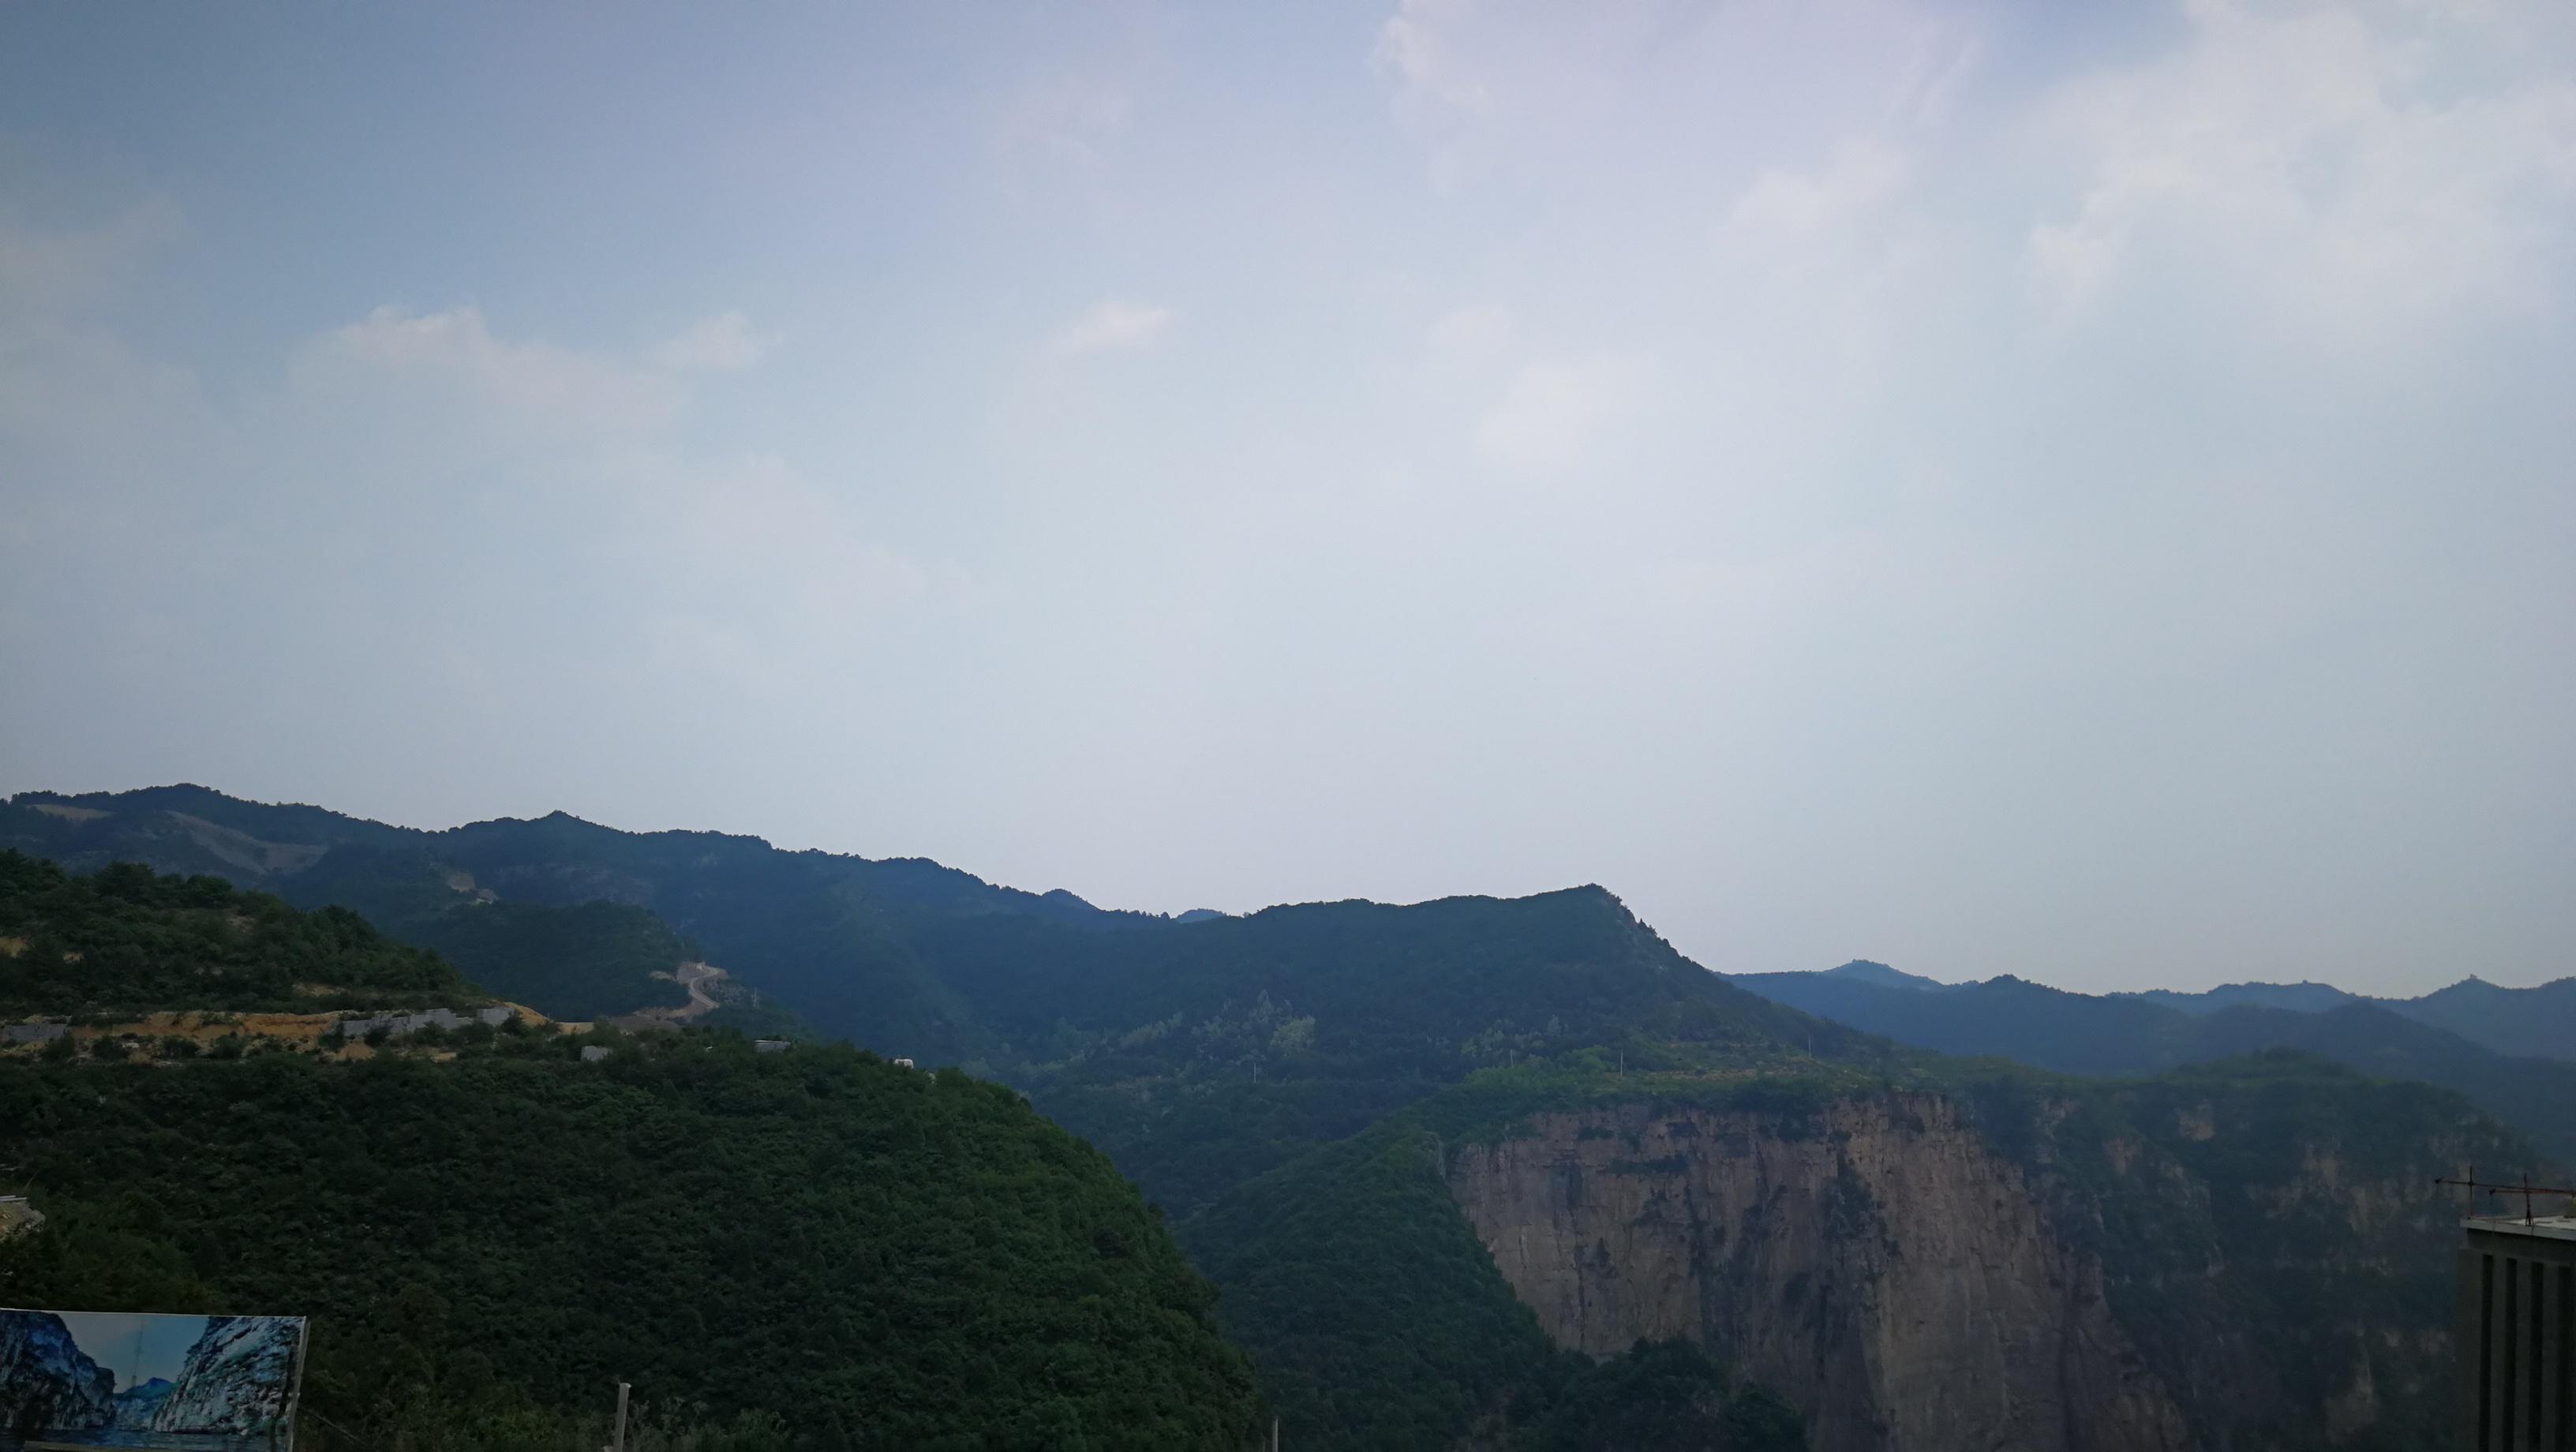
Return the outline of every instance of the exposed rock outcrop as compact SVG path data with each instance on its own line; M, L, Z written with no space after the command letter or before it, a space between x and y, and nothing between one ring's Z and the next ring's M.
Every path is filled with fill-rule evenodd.
M303 1323L292 1318L213 1316L184 1360L180 1377L153 1414L151 1425L157 1431L247 1435L266 1431L283 1417Z
M1558 1343L1604 1358L1644 1339L1682 1336L1704 1343L1805 1410L1818 1452L2182 1452L2195 1446L2181 1409L2104 1305L2102 1266L2055 1235L2020 1168L1992 1152L1954 1104L1935 1095L1893 1094L1841 1102L1813 1116L1623 1107L1536 1116L1529 1136L1458 1150L1448 1164L1450 1189L1514 1290Z
M0 1433L24 1435L42 1429L83 1430L108 1426L113 1414L114 1374L83 1353L60 1316L45 1311L0 1311Z

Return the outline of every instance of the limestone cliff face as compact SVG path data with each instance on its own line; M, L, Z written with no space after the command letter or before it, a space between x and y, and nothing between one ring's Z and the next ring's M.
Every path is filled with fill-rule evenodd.
M1528 1136L1457 1150L1447 1164L1450 1189L1505 1277L1558 1343L1601 1358L1643 1339L1689 1337L1791 1398L1809 1415L1816 1452L2182 1452L2195 1446L2180 1409L2105 1307L2101 1266L2054 1235L2020 1169L1992 1152L1953 1104L1934 1095L1893 1094L1839 1103L1813 1116L1628 1107L1538 1116Z

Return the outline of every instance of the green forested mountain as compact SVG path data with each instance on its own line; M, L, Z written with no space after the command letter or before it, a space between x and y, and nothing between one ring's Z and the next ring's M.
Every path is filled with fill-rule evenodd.
M660 1423L700 1424L704 1447L1246 1447L1264 1422L1248 1365L1213 1329L1213 1290L1186 1265L1162 1221L1100 1155L1035 1114L1017 1093L955 1072L914 1072L854 1049L810 1044L772 1055L725 1031L571 1038L510 1021L350 1063L255 1038L247 1053L136 1063L87 1061L65 1041L0 1057L0 1163L47 1217L40 1230L0 1243L0 1304L91 1310L256 1311L313 1317L306 1437L317 1446L592 1446L602 1389L619 1376L636 1383ZM0 916L21 946L0 965L0 1006L313 1007L296 982L438 985L450 1003L474 990L434 953L390 944L344 908L305 913L214 879L166 877L129 864L80 878L16 853L0 855Z
M401 1058L346 1065L281 1054L176 1068L0 1063L0 1160L31 1183L48 1225L0 1249L0 1301L22 1306L303 1313L314 1318L307 1405L369 1446L567 1445L614 1377L672 1413L829 1447L1246 1447L1263 1419L1247 1366L1211 1326L1212 1292L1182 1260L1161 1222L1103 1159L990 1083L890 1067L858 1051L812 1048L758 1056L740 1038L695 1033L634 1041L602 1063L580 1063L570 1040L507 1037L449 1064Z
M781 852L756 839L707 833L627 834L561 815L421 833L177 787L70 799L23 793L0 813L0 841L22 840L83 866L132 853L161 865L192 866L219 848L232 863L290 863L264 877L294 901L354 906L414 940L449 948L485 908L454 901L469 890L539 914L606 907L648 912L717 963L822 1030L892 1056L961 1064L1026 1085L1053 1115L1100 1144L1168 1210L1185 1215L1227 1187L1479 1068L1598 1045L1651 1062L1723 1054L1746 1065L1883 1051L1860 1035L1779 1008L1691 964L1598 887L1509 901L1470 897L1400 909L1364 902L1304 905L1185 922L1095 909L1066 893L1019 893L934 864ZM514 997L529 976L474 969Z
M302 806L269 806L186 785L112 794L21 793L0 808L0 843L85 871L127 860L168 872L217 874L307 907L349 906L409 942L456 944L480 955L495 991L553 1013L540 999L554 983L519 971L547 961L546 940L559 935L547 910L608 903L651 915L671 942L682 941L822 1031L923 1062L995 1062L1008 1051L912 948L911 933L921 922L990 915L1019 916L1070 926L1164 924L1153 916L1101 912L1067 893L1032 894L986 884L968 874L920 860L871 861L816 852L784 853L755 838L696 832L624 833L559 814L533 821L499 820L437 833L394 827ZM582 1012L629 1011L678 1001L672 986L648 976L674 964L631 950L583 970L572 985ZM505 933L472 916L487 901L515 905ZM622 932L631 949L652 946L654 933L633 925Z
M884 1053L958 1062L1023 1087L1040 1109L1099 1146L1169 1213L1301 1444L1346 1447L1613 1446L1563 1438L1621 1423L1603 1408L1626 1397L1687 1446L1767 1445L1779 1409L1740 1377L1776 1382L1810 1418L1912 1354L1853 1358L1849 1310L1879 1293L1868 1278L1968 1253L1887 1207L1914 1193L1904 1176L1977 1174L1942 1224L2044 1224L1959 1265L2023 1267L1939 1324L1991 1325L2001 1344L2111 1347L2102 1366L2029 1394L2073 1398L2064 1414L2160 1418L2136 1445L2304 1448L2331 1413L2350 1446L2404 1446L2434 1404L2437 1338L2360 1351L2355 1327L2420 1320L2428 1281L2384 1278L2448 1270L2447 1223L2423 1187L2444 1169L2530 1162L2531 1152L2440 1090L2273 1065L2121 1086L1949 1062L1763 999L1685 960L1601 889L1414 905L1318 904L1183 921L1098 910L1066 895L1018 893L927 862L867 862L704 833L627 834L560 816L422 834L185 789L86 798L19 798L0 812L0 836L89 866L125 854L185 866L208 854L302 902L370 900L384 917L491 906L639 912L822 1028ZM1584 1252L1561 1274L1601 1281L1580 1305L1623 1305L1635 1286L1726 1283L1719 1302L1796 1327L1838 1382L1739 1327L1658 1321L1744 1363L1741 1372L1664 1347L1598 1346L1600 1366L1558 1352L1571 1334L1555 1310L1541 1320L1469 1222L1459 1155L1508 1141L1535 1158L1508 1214L1541 1217L1509 1245ZM1702 1200L1679 1260L1633 1260L1672 1231L1665 1180L1771 1161L1804 1177L1826 1221L1876 1224L1869 1255L1825 1254L1750 1209ZM2069 1051L2117 1051L2155 1005L2128 1001L2064 1031ZM1975 990L1925 991L1889 970L1835 977L1924 1006L1975 1003ZM1757 1231L1806 1268L1765 1282L1725 1237ZM1858 1114L1894 1149L1856 1150L1838 1126ZM1952 1395L1871 1383L1882 1410ZM1584 1138L1592 1130L1690 1146L1674 1154ZM2294 1234L2314 1254L2301 1269L2263 1259ZM1969 1106L1959 1141L1935 1105ZM2374 1075L2420 1072L2400 1059L2366 1064ZM1714 1141L1677 1137L1710 1114Z
M394 1006L481 1001L475 988L433 953L390 940L346 908L303 914L274 896L237 889L217 876L172 877L130 863L75 877L51 862L0 848L0 1016L127 1014L175 1006L201 1009L310 1011L338 1006Z
M1864 1031L1944 1054L1995 1057L2071 1074L2135 1077L2281 1047L2316 1054L2384 1079L2418 1080L2458 1091L2564 1163L2576 1163L2576 1120L2558 1107L2576 1098L2576 1064L2558 1059L2507 1057L2373 1001L2358 999L2315 1012L2242 1003L2212 1012L2187 1013L2145 996L2075 994L2009 977L1924 991L1837 971L1736 976L1733 982L1786 1004Z

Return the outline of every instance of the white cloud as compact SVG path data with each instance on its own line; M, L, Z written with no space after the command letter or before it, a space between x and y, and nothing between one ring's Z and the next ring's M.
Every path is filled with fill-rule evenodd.
M289 376L300 387L320 393L340 393L363 377L371 389L398 378L416 403L493 410L492 421L537 425L549 431L650 431L671 423L685 406L686 392L676 381L636 361L533 341L510 341L493 336L479 310L469 306L425 315L386 305L313 341L299 351Z
M1475 0L1400 0L1394 13L1382 24L1373 59L1379 67L1391 73L1404 88L1447 106L1463 110L1479 109L1487 97L1486 87L1461 51L1460 35L1476 10Z
M665 368L680 370L739 371L759 363L777 343L776 335L758 331L740 310L729 310L703 319L652 349L651 360Z
M2026 259L2042 299L2062 318L2080 317L2128 278L2162 264L2278 299L2312 321L2346 329L2532 311L2553 302L2576 197L2576 80L2517 53L2523 37L2500 11L2458 7L2429 24L2360 6L2252 5L2240 0L2190 0L2188 40L2173 54L2145 66L2083 78L2065 87L2037 118L2041 138L2071 149L2081 169L2077 200L2030 229Z
M1053 351L1067 355L1146 346L1158 338L1178 317L1170 307L1115 300L1101 302L1055 336L1052 342Z

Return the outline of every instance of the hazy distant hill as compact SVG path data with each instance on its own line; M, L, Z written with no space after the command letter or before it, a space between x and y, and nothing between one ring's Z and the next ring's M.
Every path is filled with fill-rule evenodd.
M2222 985L2205 992L2191 993L2160 989L2115 996L2134 997L2190 1013L2205 1014L2240 1005L2316 1013L2367 1000L2330 985L2305 981L2294 984L2247 983Z
M2514 1057L2545 1057L2576 1061L2576 976L2529 988L2503 988L2473 976L2447 987L2413 999L2373 998L2320 982L2226 984L2200 993L2155 989L2101 996L2142 1002L2200 1017L2242 1007L2320 1014L2355 1005L2372 1006L2419 1023L2450 1032L2502 1055ZM2007 977L1980 984L1946 984L1863 959L1813 973L1737 975L1747 986L1776 985L1783 991L1770 995L1823 1013L1808 1002L1828 1002L1830 990L1798 987L1800 981L1856 982L1884 988L1948 992L2016 982Z
M2316 1053L2377 1076L2420 1080L2457 1090L2555 1156L2576 1162L2576 1119L2562 1107L2576 1100L2576 1064L2557 1059L2509 1057L2397 1011L2404 1006L2353 998L2321 1013L2243 1003L2193 1014L2146 995L2082 996L2007 976L1927 992L1831 970L1822 972L1737 975L1733 981L1757 993L1845 1025L1945 1054L1999 1057L2064 1073L2099 1076L2140 1076L2277 1047Z
M1946 991L1956 986L1925 977L1902 972L1882 963L1869 960L1853 960L1833 969L1822 970L1825 975L1836 979L1871 984L1883 987L1937 992Z
M2443 1028L2503 1053L2576 1059L2576 978L2564 978L2529 989L2506 989L2473 977L2420 998L2388 1005L2415 1020Z
M2189 1013L2208 1014L2239 1005L2318 1013L2356 1004L2373 1005L2425 1025L2444 1029L2501 1054L2576 1060L2576 978L2564 978L2529 989L2504 988L2473 977L2414 999L2369 998L2322 983L2225 985L2197 994L2152 989L2132 996Z

